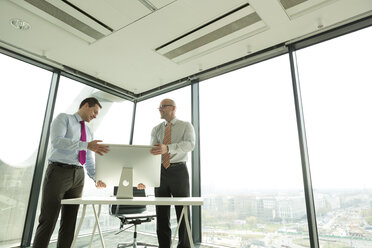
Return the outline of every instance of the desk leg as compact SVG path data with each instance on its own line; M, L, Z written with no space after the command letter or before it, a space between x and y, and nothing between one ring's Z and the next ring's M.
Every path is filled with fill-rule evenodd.
M194 248L194 244L193 243L191 230L190 225L188 218L188 215L187 206L185 206L183 207L184 215L185 223L188 235L190 246L192 248Z
M193 243L191 231L190 224L188 220L187 206L183 206L183 207L178 224L172 240L171 247L172 248L175 240L175 238L177 234L182 221L182 218L185 218L185 223L186 227L191 248L194 248L194 244Z
M92 204L93 209L96 221L93 232L91 239L91 241L90 245L91 245L94 233L95 233L95 228L97 225L100 236L102 247L105 248L104 240L103 237L99 223L99 219L98 218L100 214L101 209L101 205L99 204L98 214L97 216L96 210L94 204Z
M75 247L74 246L79 233L84 219L86 211L86 204L84 204L83 207L82 213L78 227L75 233L73 241L71 245L71 248Z
M93 240L95 233L97 225L97 222L95 222L91 236L89 246L89 248L91 248L93 241ZM100 206L99 204L98 217L99 219L100 213ZM94 208L94 204L92 204L92 208Z
M175 238L178 232L183 216L184 216L185 208L183 208L181 213L177 227L175 232L173 236L172 242L170 248L172 248L175 241Z

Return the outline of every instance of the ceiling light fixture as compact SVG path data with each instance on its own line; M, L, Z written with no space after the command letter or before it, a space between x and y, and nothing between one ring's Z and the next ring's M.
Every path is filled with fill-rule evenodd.
M26 31L30 29L31 28L30 24L20 19L14 18L10 20L10 24L15 28L19 30Z

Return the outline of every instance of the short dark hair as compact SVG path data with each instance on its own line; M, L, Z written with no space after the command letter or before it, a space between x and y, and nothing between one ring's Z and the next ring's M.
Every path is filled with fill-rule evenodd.
M99 102L96 98L92 97L91 97L84 99L81 103L79 107L79 109L87 103L88 103L89 107L93 107L97 104L100 108L102 108L101 104Z

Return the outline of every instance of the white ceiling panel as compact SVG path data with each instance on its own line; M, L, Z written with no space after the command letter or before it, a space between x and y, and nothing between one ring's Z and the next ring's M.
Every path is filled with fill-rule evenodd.
M100 21L104 23L110 27L114 30L118 30L138 20L151 13L152 12L143 5L143 4L136 0L112 0L108 1L96 0L69 0L72 4L76 6L85 12L88 13Z
M69 0L68 2L77 8L78 12L87 14L88 19L96 20L100 26L113 28L113 32L105 33L105 36L92 42L79 37L76 30L69 30L41 14L16 4L17 0L0 0L0 46L59 68L71 68L100 79L134 93L141 93L223 64L274 46L326 31L331 28L372 15L372 0L289 0L301 2L296 6L284 8L280 0L202 0L180 0L174 1L150 0L156 9L150 10L139 0L128 1L116 0L105 1L95 0L86 1L80 0ZM170 59L155 50L172 41L180 47L188 39L197 39L196 32L203 36L212 33L225 25L213 27L212 20L228 19L229 13L241 6L248 6L250 12L241 12L243 19L251 13L256 13L261 20L259 26L240 29L232 34L216 33L223 45L210 42L205 50L190 50L187 58L180 61ZM15 18L23 20L32 25L29 31L20 31L10 26L10 20ZM74 16L76 11L63 10ZM89 21L87 25L91 27L98 25ZM187 34L196 29L201 31L194 32L187 38ZM210 31L202 34L206 30Z

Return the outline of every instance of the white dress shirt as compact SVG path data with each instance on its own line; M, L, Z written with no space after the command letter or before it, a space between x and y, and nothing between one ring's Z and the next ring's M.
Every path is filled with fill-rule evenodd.
M87 125L85 125L86 133L86 142L80 141L81 135L81 123L82 119L78 113L72 115L61 113L56 117L52 123L51 128L50 140L52 147L51 155L49 158L49 162L58 162L66 164L81 165L79 161L79 150L87 150L85 167L87 171L88 176L94 180L95 176L95 170L93 156L92 151L88 150L87 151L88 142L93 141L93 134Z
M171 122L171 144L168 144L168 148L170 155L170 163L186 162L188 159L188 153L194 149L195 145L195 134L194 129L191 123L174 118ZM151 145L159 144L163 144L164 136L167 123L166 121L159 124L153 128L151 135Z

